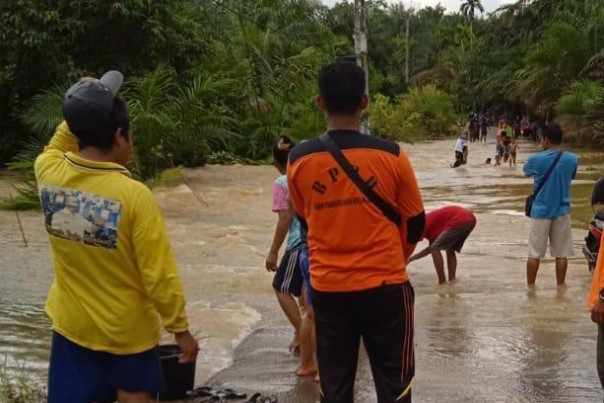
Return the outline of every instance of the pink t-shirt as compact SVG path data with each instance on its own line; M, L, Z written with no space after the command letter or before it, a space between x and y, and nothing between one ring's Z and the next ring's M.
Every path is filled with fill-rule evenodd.
M289 194L288 189L287 178L284 174L276 180L273 189L273 197L272 210L277 213L281 211L289 210ZM289 225L288 240L286 250L291 251L299 247L302 243L300 231L300 221L294 216Z
M273 194L272 211L277 212L287 210L289 210L289 206L288 202L289 198L288 190L286 181L285 176L278 178L275 182L273 189Z

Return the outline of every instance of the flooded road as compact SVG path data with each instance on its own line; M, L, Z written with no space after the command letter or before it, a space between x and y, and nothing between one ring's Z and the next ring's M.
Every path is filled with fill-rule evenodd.
M521 143L517 168L485 166L481 163L495 153L492 139L488 145L471 144L469 165L451 170L454 140L406 145L416 171L427 210L452 203L466 206L477 212L478 224L459 259L458 282L439 287L430 259L415 262L408 270L416 291L416 379L413 392L415 402L513 402L524 403L569 402L602 402L602 394L595 368L596 329L586 312L585 301L590 279L580 248L591 213L588 202L594 179L604 172L604 154L578 150L581 171L573 187L573 224L576 257L570 262L566 289L556 288L553 261L543 263L534 292L526 289L524 267L529 223L522 213L525 197L530 191L530 181L522 177L522 163L535 146ZM276 219L270 211L271 186L277 174L273 167L212 166L184 172L186 183L154 191L164 211L175 254L179 262L194 331L201 341L202 349L197 368L197 382L230 387L244 391L276 394L282 402L315 402L318 396L313 380L295 378L296 360L286 352L291 333L270 288L271 277L263 268L264 257L270 243ZM44 377L48 358L49 324L41 309L53 275L41 215L33 212L20 214L29 247L25 248L14 212L0 212L0 358L5 356L10 368L29 367L32 373ZM368 366L364 358L359 369L357 402L375 403ZM0 176L0 196L10 190Z

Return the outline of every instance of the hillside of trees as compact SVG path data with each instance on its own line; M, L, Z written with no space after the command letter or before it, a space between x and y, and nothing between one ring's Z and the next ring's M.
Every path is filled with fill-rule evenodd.
M322 117L315 107L316 73L321 65L353 54L353 5L343 1L329 8L314 0L17 0L0 2L0 166L16 160L31 161L61 117L61 96L67 87L81 76L98 75L109 69L120 69L126 76L125 96L130 104L138 158L134 170L144 179L175 165L195 166L223 160L259 160L267 157L275 137L284 132L298 139L314 136L324 127ZM372 127L375 134L405 141L454 133L457 119L473 110L485 110L496 116L530 115L532 120L557 120L579 140L598 142L604 115L604 3L600 0L522 0L485 15L480 0L464 0L458 13L449 13L441 6L412 9L379 1L367 1L370 79Z

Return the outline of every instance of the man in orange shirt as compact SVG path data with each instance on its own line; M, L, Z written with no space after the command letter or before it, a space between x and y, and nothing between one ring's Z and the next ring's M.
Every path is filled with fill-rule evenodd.
M321 137L299 144L291 153L287 173L290 186L290 197L296 213L308 231L311 283L314 293L318 361L321 378L321 403L351 403L358 358L359 345L362 337L371 364L379 403L411 402L411 384L414 374L413 323L414 292L406 274L405 263L422 235L425 222L424 208L413 169L404 150L396 143L363 135L358 131L362 113L368 104L364 71L352 63L341 62L324 66L319 75L319 94L316 104L327 116L327 138L335 144L369 188L398 213L400 220L397 224L370 201L331 154Z
M597 351L597 371L602 386L604 389L604 242L601 242L600 245L596 267L593 274L591 287L588 299L588 306L591 312L591 320L596 323L598 328Z

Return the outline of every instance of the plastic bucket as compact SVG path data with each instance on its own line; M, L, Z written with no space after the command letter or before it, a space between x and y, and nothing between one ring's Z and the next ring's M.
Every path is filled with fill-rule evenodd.
M164 391L159 394L159 400L163 401L172 400L183 399L187 397L187 392L193 390L195 378L196 362L191 363L181 364L177 361L181 352L177 345L160 345L159 349L164 381Z

